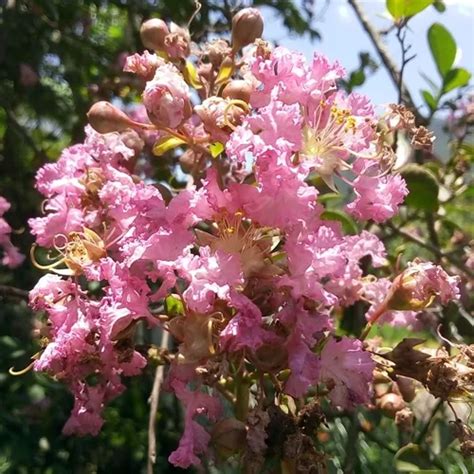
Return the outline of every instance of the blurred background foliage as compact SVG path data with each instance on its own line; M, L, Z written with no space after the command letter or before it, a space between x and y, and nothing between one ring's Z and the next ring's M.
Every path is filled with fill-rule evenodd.
M26 229L27 218L38 214L41 203L33 186L36 170L44 163L55 160L63 148L82 139L87 109L97 100L126 100L133 86L132 79L120 71L126 54L142 50L138 32L142 21L156 16L185 25L195 9L194 0L0 0L0 193L13 204L6 217L16 232L14 242L27 254L32 241ZM0 473L60 473L143 472L146 464L148 404L154 369L150 366L141 378L129 381L127 391L107 408L105 426L98 438L68 438L59 434L72 406L72 398L61 385L43 375L31 373L13 379L8 373L9 367L24 368L38 348L35 338L35 321L20 293L17 299L0 293ZM474 275L468 263L474 195L472 180L474 147L469 140L469 125L457 116L458 128L443 132L450 141L445 157L422 153L409 156L403 172L413 194L395 220L382 228L373 227L389 247L393 260L402 252L405 261L418 256L444 263L450 271L461 274L466 289ZM455 443L443 408L422 400L423 409L418 415L414 433L409 441L398 432L392 420L378 412L364 410L328 419L328 426L317 433L317 440L328 455L330 472L388 473L393 472L446 472L454 474L474 472L472 464L463 460ZM428 124L437 110L456 111L456 98L465 95L470 73L445 62L454 49L444 31L437 28L428 36L434 60L440 71L440 80L432 83L432 91L422 91L430 115L424 118ZM168 465L167 456L177 445L182 430L181 411L175 399L165 393L161 398L157 430L158 450L156 473L183 471ZM436 341L436 325L443 323L443 336L459 341L473 343L472 295L465 291L460 304L451 306L426 325L420 336ZM314 25L315 0L257 0L245 3L268 7L278 13L288 31L317 40L320 35ZM236 2L229 0L202 1L201 13L192 24L191 32L196 42L227 30ZM14 272L0 267L0 284L29 290L41 275L27 262ZM354 49L354 55L359 55L361 67L349 73L344 88L355 91L381 65L379 59ZM352 307L340 315L342 331L358 334L363 320L363 308ZM413 332L382 326L376 333L390 346ZM347 232L361 231L345 213L338 215ZM388 9L396 20L404 0L387 0ZM413 0L410 4L426 7L444 8L443 1ZM326 193L326 206L336 214L339 197ZM238 465L231 468L204 466L206 472L239 472Z

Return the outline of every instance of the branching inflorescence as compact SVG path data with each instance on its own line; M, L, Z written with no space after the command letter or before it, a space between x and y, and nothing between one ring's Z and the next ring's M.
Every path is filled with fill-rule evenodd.
M345 75L342 67L317 53L309 63L302 54L261 41L263 22L257 9L244 9L234 17L231 44L221 38L201 47L191 44L189 30L154 19L141 26L143 45L154 51L129 56L124 69L144 79L143 102L149 120L134 120L110 103L100 102L91 107L85 142L66 149L57 163L46 165L37 172L37 190L45 196L44 216L29 221L38 246L49 249L46 253L35 247L32 252L35 264L50 270L29 294L32 308L46 312L49 324L33 369L46 372L67 384L76 399L64 433L97 435L103 423L102 414L105 405L124 390L123 377L139 375L148 361L134 346L134 333L138 322L170 332L178 348L165 358L170 364L164 384L185 406L185 428L179 447L168 459L180 468L197 464L210 447L220 455L241 453L246 464L258 472L267 450L268 427L281 417L293 418L293 427L283 441L283 453L303 449L306 462L319 462L302 419L315 415L322 400L347 410L373 402L374 370L390 371L400 363L399 352L381 358L364 340L371 327L381 321L406 326L414 324L418 312L430 305L458 298L457 279L431 263L415 261L392 276L383 243L370 231L348 234L326 209L322 196L332 190L347 196L345 211L359 221L381 223L394 216L408 191L403 178L392 171L395 156L386 136L403 127L414 137L413 146L428 147L434 137L419 131L407 110L395 105L380 118L366 97L337 90L338 80ZM181 189L158 186L146 177L140 158L143 149L151 144L157 159L180 163L188 181ZM367 326L360 338L335 335L335 316L357 302L367 303Z

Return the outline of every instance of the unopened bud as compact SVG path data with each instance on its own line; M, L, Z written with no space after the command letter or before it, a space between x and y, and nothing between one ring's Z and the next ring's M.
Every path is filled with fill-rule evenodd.
M399 376L397 378L397 384L399 391L403 398L407 402L411 402L415 398L416 394L415 380L407 377Z
M234 418L228 418L220 421L215 425L211 435L211 443L218 454L223 458L227 458L243 449L246 443L246 427L244 423Z
M248 103L250 99L250 96L252 91L252 87L250 83L244 80L233 80L226 85L221 95L225 98L234 99L238 99Z
M238 51L242 48L252 43L257 39L261 37L264 29L264 20L259 10L252 8L246 8L239 11L232 19L232 47L234 52Z
M400 395L393 393L387 393L380 398L377 402L377 406L389 416L393 417L399 411L405 408L405 403Z
M168 27L164 21L158 18L154 18L146 21L142 25L140 29L140 35L143 45L147 48L155 50L163 50L164 48L165 37L170 33Z
M134 126L134 122L122 111L107 101L100 101L92 105L87 114L87 117L90 124L96 131L103 134L118 131L123 131Z

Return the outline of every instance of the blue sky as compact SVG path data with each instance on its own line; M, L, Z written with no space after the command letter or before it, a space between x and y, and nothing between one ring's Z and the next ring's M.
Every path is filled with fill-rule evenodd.
M307 38L293 37L287 33L277 15L270 8L261 8L265 18L265 39L276 40L279 44L302 51L309 58L315 50L321 51L331 59L338 59L348 71L358 68L359 62L358 51L369 51L374 59L379 63L379 59L366 34L363 30L347 0L330 0L328 7L324 8L326 0L317 0L316 5L316 17L314 25L322 36L322 40L312 42ZM426 35L431 23L440 22L449 30L457 42L459 49L455 65L474 71L474 0L446 0L447 10L442 14L430 7L412 19L409 24L410 28L407 38L412 45L412 51L418 55L407 67L405 74L405 80L417 104L422 104L420 89L429 87L419 74L423 72L436 82L440 80L429 50ZM369 95L374 103L382 105L397 100L397 93L385 70L382 66L358 91ZM361 0L361 4L374 25L379 29L386 29L391 23L385 7L385 0ZM388 47L394 59L399 63L400 55L399 45L393 33L386 38Z

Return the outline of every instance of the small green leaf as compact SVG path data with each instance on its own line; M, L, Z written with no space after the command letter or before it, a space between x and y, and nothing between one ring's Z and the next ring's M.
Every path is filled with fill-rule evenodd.
M433 2L433 6L438 12L442 13L446 10L446 6L443 0L436 0Z
M186 143L187 142L177 137L171 136L167 136L162 138L155 143L153 147L153 154L157 156L161 156L167 152L177 147Z
M428 30L428 40L431 52L441 77L445 78L448 73L451 69L455 59L457 50L457 46L455 41L450 32L442 25L438 23L434 23Z
M165 298L165 309L167 314L175 316L184 314L184 306L182 302L182 301L178 295L170 295Z
M396 22L402 18L405 18L413 16L419 13L432 4L434 0L387 0L386 5L387 9Z
M446 76L444 81L443 88L443 93L446 93L456 88L461 87L467 85L471 77L471 73L463 68L456 68L449 71Z
M427 104L431 111L432 111L436 110L437 106L437 101L430 92L426 90L422 90L421 92L426 104Z
M224 145L220 142L215 142L210 144L209 149L212 157L215 158L221 154L224 150Z
M352 234L357 234L359 231L356 224L353 219L343 212L339 210L325 210L321 215L322 220L329 220L336 221L340 222L345 233Z
M405 200L405 204L416 209L432 212L436 211L439 206L438 196L439 190L439 185L434 174L426 168L416 164L410 164L401 169L401 174L406 182L409 193Z

